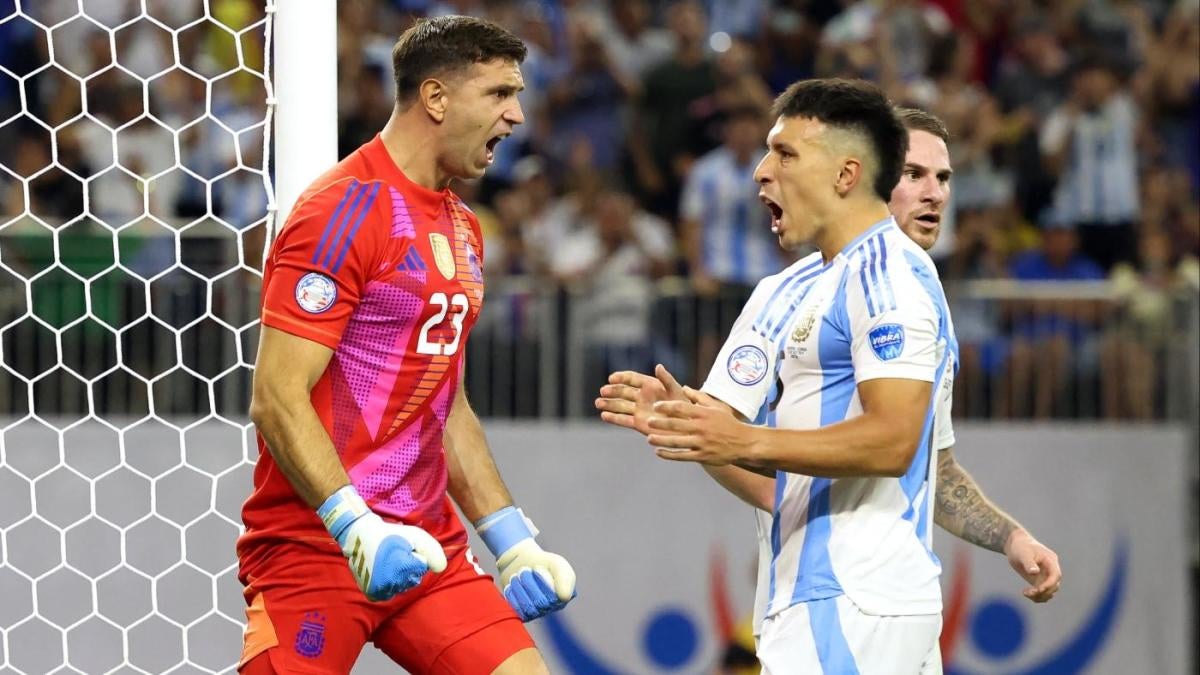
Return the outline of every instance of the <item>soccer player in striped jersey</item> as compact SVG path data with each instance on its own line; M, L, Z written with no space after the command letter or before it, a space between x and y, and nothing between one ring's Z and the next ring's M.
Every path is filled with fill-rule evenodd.
M1048 600L1057 589L1060 577L1056 556L985 499L976 484L953 460L952 449L954 438L949 418L956 346L951 329L946 361L941 373L943 385L938 393L931 440L939 451L935 519L939 525L970 542L1007 553L1011 565L1033 585L1024 594L1034 601ZM948 135L943 124L936 117L915 109L900 109L898 115L908 133L909 145L900 181L892 190L888 207L905 234L924 249L932 247L938 236L941 210L949 195L950 162L946 146ZM708 466L704 467L727 488L758 509L761 548L760 591L756 611L756 632L760 630L773 584L773 517L777 482L773 473L769 476L734 466ZM597 403L606 421L647 433L652 402L669 397L662 383L648 376L626 372L613 374L612 384L605 386ZM684 393L664 369L658 372L675 398L686 398ZM793 266L791 272L821 264L819 252ZM795 327L791 337L813 330L806 320ZM774 403L760 410L759 421L768 421ZM936 658L922 665L925 672L937 672ZM720 371L727 367L719 361L711 377L720 383ZM860 672L872 672L871 663L853 663ZM734 335L726 345L726 353L739 344ZM827 673L847 664L825 665ZM773 347L781 350L785 338L781 338ZM888 662L885 672L896 672ZM767 397L778 397L777 390Z
M940 567L931 550L934 396L947 369L951 339L949 314L933 262L899 228L886 205L903 169L908 135L884 95L870 83L839 80L811 80L791 86L776 102L777 122L768 137L768 152L754 174L782 245L789 249L810 241L819 251L757 285L695 402L667 401L656 404L649 440L662 457L716 466L739 465L774 476L770 523L760 522L760 538L768 543L769 562L758 580L765 606L757 653L766 673L939 673L937 641L941 624ZM752 427L736 419L735 414L767 424Z
M993 504L968 472L958 464L954 454L955 438L951 416L954 377L958 363L958 348L952 332L950 358L938 396L934 438L937 461L934 518L936 524L955 536L974 545L1004 554L1013 570L1030 584L1022 593L1033 602L1047 602L1058 592L1062 574L1057 554L1036 539L1013 518ZM897 113L908 132L909 146L901 179L892 192L889 209L904 232L926 251L932 248L940 233L941 210L949 198L952 171L947 144L949 133L941 120L925 111L902 107Z
M492 162L494 146L524 120L517 94L523 87L519 65L527 53L523 42L495 24L467 17L443 17L417 23L400 37L393 52L397 90L396 108L382 132L315 181L300 197L270 253L264 272L261 334L251 409L260 448L252 493L242 509L246 532L238 541L239 571L249 609L240 671L247 675L274 673L348 673L368 640L413 675L547 673L545 664L522 623L563 607L574 596L575 574L563 557L545 551L535 542L536 529L513 504L463 390L464 349L483 299L481 232L476 217L448 187L453 179L478 178ZM504 596L472 557L453 499L496 557Z

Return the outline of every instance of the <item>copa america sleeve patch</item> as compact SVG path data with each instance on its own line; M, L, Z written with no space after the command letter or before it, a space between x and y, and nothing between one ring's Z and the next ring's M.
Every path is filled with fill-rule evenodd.
M766 374L767 368L767 357L763 350L753 345L744 345L735 349L730 355L727 362L727 372L735 382L745 386L751 386L762 381Z
M337 297L337 288L335 283L328 277L320 273L312 272L303 276L297 283L295 290L295 298L297 303L304 311L314 314L322 313L332 307Z
M903 326L899 324L883 324L870 331L868 335L871 347L877 357L883 361L891 360L900 356L903 351L905 340L905 334Z

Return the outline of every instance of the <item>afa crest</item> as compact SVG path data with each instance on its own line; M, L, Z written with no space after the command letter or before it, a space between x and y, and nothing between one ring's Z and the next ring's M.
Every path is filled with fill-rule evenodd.
M317 658L322 654L325 643L324 634L326 628L325 623L326 617L318 612L307 612L304 617L296 636L294 648L297 653L307 658Z
M445 235L436 232L428 234L434 257L435 264L438 270L446 280L450 280L455 277L456 267L452 248L449 241Z
M791 334L791 340L795 342L803 342L808 339L816 320L816 310L815 307L805 313L797 323L795 328Z

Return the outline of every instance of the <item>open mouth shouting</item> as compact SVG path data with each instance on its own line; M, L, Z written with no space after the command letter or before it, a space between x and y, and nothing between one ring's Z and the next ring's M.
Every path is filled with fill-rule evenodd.
M496 146L503 140L510 135L506 133L504 134L499 134L490 138L485 145L485 151L487 163L490 165L493 161Z
M770 213L771 217L771 228L772 232L778 235L781 229L781 222L783 215L783 209L775 202L765 195L760 192L759 197Z

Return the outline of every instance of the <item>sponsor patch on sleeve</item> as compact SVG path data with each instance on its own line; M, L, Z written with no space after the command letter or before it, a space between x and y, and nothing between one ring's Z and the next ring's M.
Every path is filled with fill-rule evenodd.
M868 336L871 347L877 357L883 361L888 361L899 357L903 351L905 340L905 335L903 326L899 324L883 324L870 331Z
M337 288L335 283L328 277L320 273L312 272L303 276L297 283L295 290L295 298L298 305L306 312L316 314L326 311L334 304L337 296Z
M766 374L767 368L767 357L763 350L753 345L743 345L732 352L727 362L727 370L731 378L736 382L745 386L751 386L762 381Z

